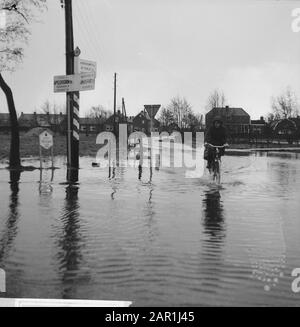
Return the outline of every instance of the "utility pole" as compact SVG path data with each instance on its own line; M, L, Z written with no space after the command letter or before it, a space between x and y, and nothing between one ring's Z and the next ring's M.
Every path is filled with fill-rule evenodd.
M116 100L117 102L116 97L117 93L116 92L117 74L115 72L114 77L114 132L115 136L117 132L116 125Z
M68 182L78 182L79 157L79 132L79 128L78 124L74 124L74 120L78 121L79 117L79 92L67 92L66 98L67 118L67 123L68 127L67 134L67 165L68 171L67 178ZM74 75L75 72L74 67L74 44L73 27L72 4L72 0L65 0L65 25L66 47L66 75Z
M122 114L124 115L126 122L127 120L127 116L125 102L124 98L122 98Z

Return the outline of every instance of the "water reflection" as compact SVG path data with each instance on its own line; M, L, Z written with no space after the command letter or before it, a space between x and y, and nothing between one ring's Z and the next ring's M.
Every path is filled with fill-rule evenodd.
M54 176L54 169L51 169L51 174L50 181L47 174L48 170L46 170L40 169L40 174L39 187L39 191L40 195L50 195L53 191L52 182L53 184ZM46 174L44 177L43 173L47 173Z
M5 228L1 234L0 243L0 264L4 260L7 255L18 232L18 226L17 226L20 216L18 208L19 206L19 184L21 173L20 171L16 171L10 170L10 188L11 192L9 204L9 211L7 220L5 224Z
M79 187L72 185L66 186L66 196L62 216L61 218L63 226L62 225L63 230L58 243L60 250L58 251L57 258L59 262L59 268L62 278L62 298L76 298L75 292L78 287L78 275L82 261L82 239L80 231L80 220L78 196Z
M203 247L200 255L201 257L201 273L205 278L202 284L203 291L206 291L213 294L217 294L223 286L223 269L225 257L224 250L224 239L226 235L226 232L224 224L224 211L219 190L209 190L205 192L203 202L203 218L202 222L203 226L203 234L204 238L202 243Z
M204 229L204 233L210 237L206 240L209 242L221 242L225 236L224 218L224 214L223 207L219 190L210 190L205 192L204 197L203 203L204 215L203 223Z

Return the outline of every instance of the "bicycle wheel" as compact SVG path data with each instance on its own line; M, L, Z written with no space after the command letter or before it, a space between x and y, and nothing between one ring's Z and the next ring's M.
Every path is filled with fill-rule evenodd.
M214 166L214 173L213 178L215 182L216 180L216 183L220 184L221 177L220 174L220 165L219 161L215 161Z
M219 185L221 182L221 172L220 163L218 160L216 163L216 181Z

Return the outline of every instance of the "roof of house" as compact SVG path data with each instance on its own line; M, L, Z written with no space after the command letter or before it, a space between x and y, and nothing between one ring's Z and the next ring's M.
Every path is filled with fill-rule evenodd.
M66 115L61 113L59 114L39 114L35 113L29 114L25 113L21 113L21 115L19 118L19 122L21 126L31 126L35 124L38 124L39 126L48 127L51 125L55 125L60 124L66 119Z
M79 119L81 125L97 125L101 124L101 123L100 119L95 118L83 117Z
M105 122L105 124L113 124L114 122L114 117L117 116L115 117L120 119L118 119L118 123L126 122L126 118L119 110L117 113L110 116ZM116 122L117 124L117 121Z
M145 110L143 110L137 114L134 118L133 121L140 119L145 119L150 121L151 120L148 114Z
M251 124L254 125L263 125L263 127L266 123L266 121L259 119L261 120L251 120Z
M215 107L206 114L208 115L212 115L229 116L251 116L242 108L224 107Z
M279 120L275 120L270 123L270 125L274 130L289 129L293 130L297 130L297 126L296 122L292 119L281 119Z

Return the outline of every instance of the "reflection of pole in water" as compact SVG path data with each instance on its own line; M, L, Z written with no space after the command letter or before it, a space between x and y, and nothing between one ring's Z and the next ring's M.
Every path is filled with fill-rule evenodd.
M51 184L53 182L54 178L54 169L51 169L51 176L49 181L47 178L48 177L47 175L44 179L43 176L43 172L47 172L49 170L42 170L41 168L40 173L39 189L39 193L42 194L48 194L53 192L53 188Z
M19 217L19 213L18 209L19 203L19 183L21 172L12 170L10 172L10 187L11 191L9 207L9 214L5 226L4 230L1 234L0 243L0 263L2 263L10 248L14 240L17 235L18 230L17 225Z
M140 164L138 167L138 179L141 180L143 172L143 168Z
M81 246L82 239L80 233L80 220L79 211L80 207L78 203L78 187L70 185L66 188L66 197L62 216L63 230L58 243L60 250L57 256L60 266L60 271L62 272L63 292L62 298L70 298L74 297L74 293L76 286L74 279L79 270L81 261L82 261Z

